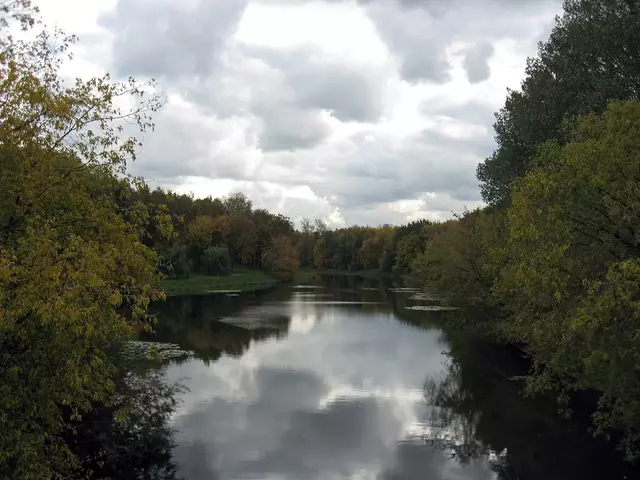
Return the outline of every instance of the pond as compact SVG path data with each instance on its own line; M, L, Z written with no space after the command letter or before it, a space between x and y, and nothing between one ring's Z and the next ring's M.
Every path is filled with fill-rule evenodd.
M158 309L159 319L155 334L145 334L142 339L176 345L183 351L164 366L167 382L180 382L188 389L179 394L179 406L171 419L176 445L172 453L178 477L187 480L223 479L520 479L577 480L635 478L636 474L609 445L589 435L585 421L579 419L561 420L552 402L521 398L522 382L514 377L526 371L526 362L511 351L483 345L443 328L456 312L448 311L433 298L419 294L410 288L398 288L378 280L323 276L314 286L284 287L257 296L195 296L171 298Z

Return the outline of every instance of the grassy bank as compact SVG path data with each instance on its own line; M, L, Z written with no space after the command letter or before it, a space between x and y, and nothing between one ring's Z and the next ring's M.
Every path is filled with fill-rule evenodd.
M234 273L228 276L207 276L201 275L183 279L165 279L162 284L165 291L168 296L188 295L195 295L220 292L251 292L265 290L273 287L280 283L279 281L263 271L259 270L235 270ZM308 283L317 277L317 273L312 271L299 271L293 282L295 284L301 284Z
M265 290L273 287L279 283L278 281L263 271L257 270L239 270L228 276L195 276L184 279L167 279L163 281L163 288L168 296L205 294L223 291L236 291L241 292Z

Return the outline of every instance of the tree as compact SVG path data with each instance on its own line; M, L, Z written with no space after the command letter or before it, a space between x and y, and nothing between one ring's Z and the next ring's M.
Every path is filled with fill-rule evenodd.
M216 218L206 215L198 215L188 226L186 236L186 240L189 245L195 247L201 252L211 246L218 245L223 243L228 229L228 219L224 216Z
M203 252L201 260L201 265L207 275L229 275L232 270L231 262L228 249L223 246L219 246L215 247L210 247Z
M420 235L414 232L412 232L399 240L396 246L396 261L392 271L397 274L408 274L410 271L411 265L418 255L422 253L424 247L424 243Z
M212 217L217 218L225 214L225 206L222 200L209 196L202 199L195 199L193 203L195 208L199 215L207 215Z
M383 247L379 262L379 269L381 273L386 274L391 273L393 265L394 265L396 260L395 237L395 229L387 224L377 232L382 238Z
M328 241L325 237L320 237L316 242L314 247L313 252L314 263L316 267L321 268L329 268L328 257L329 257L328 246Z
M358 255L360 262L364 269L375 269L379 268L381 258L384 248L384 239L375 233L364 241Z
M316 219L314 223L315 225L315 232L320 235L328 231L328 228L325 222L320 219Z
M136 124L143 131L152 127L148 114L160 106L153 94L146 102L141 97L153 85L141 85L132 80L116 84L106 76L64 85L58 70L73 38L43 31L32 41L15 40L7 32L13 15L27 27L35 23L27 1L3 3L4 16L0 34L0 233L0 476L12 478L50 478L55 472L65 478L77 463L61 437L71 421L89 410L93 401L108 401L113 388L113 369L104 347L127 337L133 323L145 322L148 303L163 296L155 266L158 256L141 242L141 224L128 222L137 211L124 212L119 208L112 192L139 145L134 138L120 138L122 123ZM132 110L123 110L116 105L133 104Z
M177 245L170 248L167 253L168 266L168 270L167 274L170 276L180 278L189 278L194 269L193 261L191 259L189 249L186 245Z
M239 215L250 216L252 212L252 203L245 194L240 192L236 192L229 195L223 202L225 212L227 216Z
M262 262L265 268L276 278L285 281L291 281L295 276L299 267L299 263L296 249L290 239L284 236L274 238L270 249L263 254Z
M301 221L301 233L305 235L309 236L313 235L314 231L314 227L310 220L304 217Z
M589 389L601 392L598 412L594 417L598 431L623 430L625 434L623 445L629 458L638 456L640 415L638 372L640 309L640 241L638 230L640 218L640 101L613 103L603 117L592 115L580 119L573 141L563 146L551 142L541 151L539 161L543 167L533 171L514 185L513 204L509 212L510 234L506 252L510 260L495 288L495 294L508 308L509 317L503 326L503 333L509 339L526 343L535 361L535 373L528 381L530 391L560 391L559 399L566 404L568 392L577 389Z
M478 167L477 173L484 200L493 205L508 202L512 182L526 173L530 168L538 147L547 141L555 141L562 144L569 140L563 125L566 120L589 113L602 113L611 100L637 98L640 93L640 6L636 0L564 0L564 16L557 19L549 40L540 44L537 58L529 58L521 91L510 91L504 106L497 114L495 123L497 150Z
M243 214L234 214L229 217L228 223L229 227L227 237L227 244L231 258L233 263L239 265L252 265L255 256L257 244L257 232L256 227L249 217Z
M297 243L298 255L300 260L301 266L308 268L314 266L314 255L315 237L313 224L307 219L303 219L301 222L301 230L298 236Z
M500 270L501 258L498 252L506 238L506 216L502 214L489 214L480 210L467 211L459 218L427 227L429 242L423 253L415 259L412 265L412 273L423 281L427 290L443 294L449 300L462 306L485 307L490 306L490 296L493 283Z

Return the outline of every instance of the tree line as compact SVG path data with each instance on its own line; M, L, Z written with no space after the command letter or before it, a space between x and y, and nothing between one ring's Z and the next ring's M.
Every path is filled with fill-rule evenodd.
M134 202L140 202L153 211L159 210L164 212L173 233L168 237L151 230L146 232L145 243L161 256L160 271L170 277L186 278L194 274L217 275L229 275L236 266L267 270L276 277L285 280L290 280L298 269L298 261L294 238L295 229L293 223L289 218L279 214L273 214L264 209L254 209L251 201L243 193L235 193L221 199L211 197L196 199L192 195L178 194L158 188L152 190L144 182L131 191L130 199Z
M332 230L321 220L302 219L298 229L289 217L255 207L245 194L237 192L221 198L196 198L192 195L180 194L160 188L152 189L140 180L135 185L128 185L127 195L123 195L122 208L128 209L137 204L148 211L161 213L165 222L164 227L172 232L169 236L157 229L157 224L149 223L142 242L159 254L159 265L161 272L169 277L184 278L193 275L228 275L237 267L263 269L282 280L291 280L299 268L356 272L365 270L383 274L410 274L412 261L426 247L427 227L432 223L422 219L399 227L388 225L377 227L364 227L356 226Z

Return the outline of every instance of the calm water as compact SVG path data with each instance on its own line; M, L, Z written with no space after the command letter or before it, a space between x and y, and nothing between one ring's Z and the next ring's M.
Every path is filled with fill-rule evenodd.
M189 390L180 395L181 403L172 421L177 433L173 458L178 468L178 476L189 480L212 479L555 479L569 480L637 478L607 446L591 438L579 420L559 421L551 403L521 399L521 384L513 379L526 365L511 352L482 347L458 334L457 338L440 329L455 312L427 310L438 301L370 280L343 278L322 278L314 288L286 288L258 296L240 297L176 297L163 304L156 334L146 339L175 344L191 354L178 357L165 367L168 382L181 381Z

